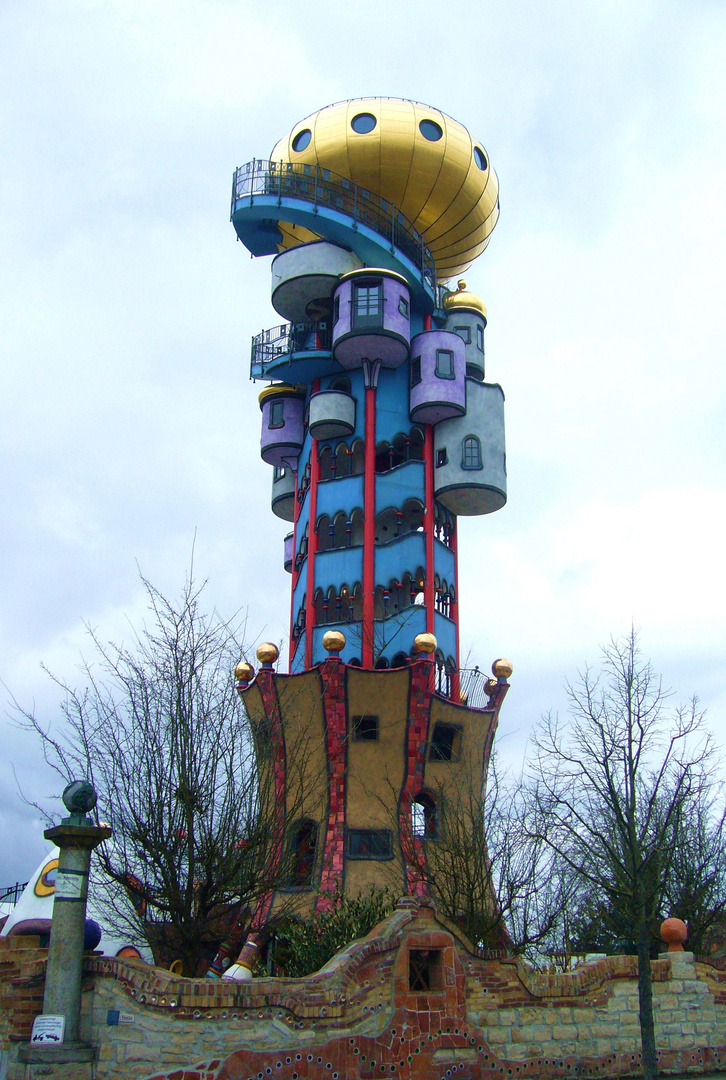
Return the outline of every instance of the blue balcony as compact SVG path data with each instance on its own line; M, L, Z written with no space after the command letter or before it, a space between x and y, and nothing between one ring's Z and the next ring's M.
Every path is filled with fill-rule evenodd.
M330 326L326 321L284 324L264 331L252 338L250 379L280 380L295 385L299 383L311 383L314 379L342 371L340 365L332 359L330 344Z

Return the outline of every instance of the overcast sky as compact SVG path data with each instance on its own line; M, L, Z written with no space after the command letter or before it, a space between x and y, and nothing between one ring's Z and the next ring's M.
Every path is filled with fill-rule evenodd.
M487 149L501 184L501 216L489 248L465 276L488 305L487 375L505 390L510 502L495 516L462 520L460 547L461 644L473 665L507 655L515 668L500 725L500 746L515 760L540 713L563 705L562 685L611 637L639 626L643 647L681 700L697 692L721 741L726 743L725 640L725 343L726 11L722 1L570 0L342 3L338 0L261 4L232 0L6 0L0 6L0 337L3 469L0 675L14 695L50 721L58 716L57 693L40 670L41 661L72 681L87 620L105 638L122 638L145 611L136 566L167 593L179 593L197 529L196 573L209 579L208 600L226 614L249 609L249 637L279 640L288 634L289 576L282 570L282 538L287 529L269 510L270 469L259 458L258 388L249 382L249 337L279 321L270 304L269 260L251 260L228 222L232 170L254 156L265 156L299 118L335 100L366 95L408 96L438 107L464 124ZM59 789L43 770L36 743L3 719L0 761L0 885L27 878L45 849L40 820L18 798L13 768L29 796Z

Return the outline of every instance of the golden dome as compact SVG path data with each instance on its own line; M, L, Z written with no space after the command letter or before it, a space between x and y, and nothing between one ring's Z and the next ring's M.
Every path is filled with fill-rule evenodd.
M321 165L391 202L422 235L433 256L439 278L444 281L463 271L485 248L499 215L498 181L487 154L462 125L438 110L413 101L391 98L362 98L330 105L296 123L288 135L279 141L271 153L271 161ZM284 248L316 237L311 233L305 236L281 222Z
M278 383L265 388L258 394L258 401L261 407L267 398L282 396L282 397L291 396L305 396L297 387L283 383Z
M432 654L437 650L437 638L432 633L421 633L415 636L413 648L414 653Z
M251 681L255 674L254 669L250 664L244 661L240 661L235 667L234 672L234 677L237 682L247 683Z
M509 660L501 658L494 661L492 665L492 674L498 678L508 679L511 675L513 670L513 666Z
M330 653L338 653L343 649L346 643L345 635L339 631L328 631L323 635L322 642L323 648Z
M256 654L258 660L262 663L273 663L279 658L279 651L277 647L274 643L264 642L257 647Z
M485 320L487 315L486 307L480 298L466 289L466 281L462 279L458 281L458 290L446 294L443 300L443 304L444 310L448 313L458 310L466 309L478 312L483 315Z

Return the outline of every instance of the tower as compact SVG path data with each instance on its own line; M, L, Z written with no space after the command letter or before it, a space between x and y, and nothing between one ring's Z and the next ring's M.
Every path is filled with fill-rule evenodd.
M485 248L499 213L498 182L484 149L461 125L434 108L398 99L372 98L338 103L300 121L264 160L255 159L234 172L231 218L238 237L254 256L272 255L272 305L285 322L253 338L250 377L266 384L259 394L262 459L272 467L272 512L291 526L284 542L284 567L291 575L289 675L275 674L276 647L264 646L257 678L247 664L240 665L238 686L252 720L261 774L268 777L275 809L271 846L282 876L256 915L261 928L286 894L295 893L301 912L320 910L334 886L353 893L385 878L406 892L424 892L430 887L428 844L441 842L463 798L480 791L510 665L501 660L493 678L460 668L458 622L457 519L496 511L506 503L503 392L485 377L486 308L461 280L451 291L441 283L461 273Z

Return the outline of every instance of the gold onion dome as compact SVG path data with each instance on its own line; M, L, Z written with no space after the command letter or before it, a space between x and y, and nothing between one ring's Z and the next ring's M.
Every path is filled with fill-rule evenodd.
M462 125L437 109L412 101L393 98L362 98L329 105L294 125L289 134L278 142L271 154L271 161L322 166L392 203L423 237L434 259L439 279L447 280L462 272L486 247L499 215L498 180L484 149ZM314 233L281 222L282 249L318 237Z
M462 279L457 282L458 287L456 291L453 291L446 294L443 300L443 304L444 310L448 313L458 310L466 310L475 311L483 315L486 320L487 313L486 308L482 300L475 294L467 290L465 280Z

